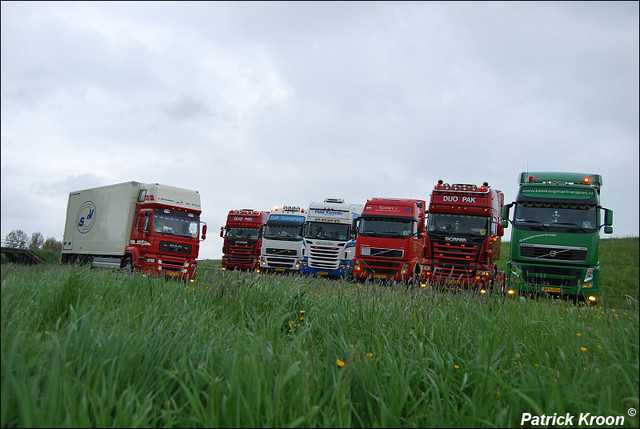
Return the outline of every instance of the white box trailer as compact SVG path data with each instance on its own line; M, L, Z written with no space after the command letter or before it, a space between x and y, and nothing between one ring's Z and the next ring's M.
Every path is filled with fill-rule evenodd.
M191 280L195 278L199 247L200 217L201 209L200 196L197 191L159 184L149 184L132 181L71 192L69 196L61 256L61 263L92 263L93 267L112 268L125 268L157 274L172 275ZM202 239L205 239L207 225L203 225Z
M104 255L123 256L129 243L138 196L142 184L134 181L78 191L70 193L67 208L67 215L63 239L62 254L67 253L89 255Z

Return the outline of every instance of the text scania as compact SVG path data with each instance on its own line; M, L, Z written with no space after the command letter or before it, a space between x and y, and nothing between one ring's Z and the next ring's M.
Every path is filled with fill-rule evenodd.
M443 201L446 202L456 202L460 201L460 197L456 195L444 195L443 197ZM461 201L462 203L466 203L475 204L475 197L462 196Z
M601 426L607 425L610 426L622 426L625 420L624 416L597 416L590 413L581 413L576 422L573 418L577 417L568 413L559 416L556 412L552 415L533 415L530 413L523 413L521 419L521 427L527 423L532 426L572 426L579 425L594 426L592 425Z

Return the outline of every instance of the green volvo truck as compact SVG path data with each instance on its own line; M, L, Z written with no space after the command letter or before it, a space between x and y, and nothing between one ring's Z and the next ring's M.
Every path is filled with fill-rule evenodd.
M613 232L613 211L600 206L600 194L602 179L600 175L562 172L523 172L520 176L520 184L516 200L502 208L502 227L512 224L510 258L507 264L507 273L505 289L509 294L546 294L569 297L596 302L599 291L599 245L600 231L604 226L604 233L609 234ZM510 220L510 209L514 207L513 218Z

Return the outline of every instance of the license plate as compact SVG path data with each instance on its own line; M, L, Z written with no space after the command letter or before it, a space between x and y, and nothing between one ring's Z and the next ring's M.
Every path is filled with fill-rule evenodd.
M285 271L284 270L284 268L276 268L276 271L281 272Z
M544 292L548 292L559 293L561 292L561 288L557 287L542 287L542 291Z
M328 272L323 271L319 271L318 274L321 275L328 275Z
M173 271L165 271L165 275L172 276L178 276L180 273Z
M387 277L386 275L382 274L376 274L375 273L374 278L379 278L386 279Z

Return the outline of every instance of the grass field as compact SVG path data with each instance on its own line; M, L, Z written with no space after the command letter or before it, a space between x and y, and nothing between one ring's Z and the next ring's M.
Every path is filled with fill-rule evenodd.
M197 282L192 284L57 264L53 254L45 265L26 267L2 263L2 348L1 427L516 427L529 415L527 426L535 426L535 416L573 416L573 427L638 427L638 394L639 379L638 238L603 239L601 261L602 298L598 305L576 305L569 301L426 291L420 288L253 273L221 272L218 261L200 261ZM503 245L502 262L509 256Z

